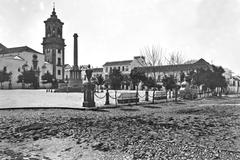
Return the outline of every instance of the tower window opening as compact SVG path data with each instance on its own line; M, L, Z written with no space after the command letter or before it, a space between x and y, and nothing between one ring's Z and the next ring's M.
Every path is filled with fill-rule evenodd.
M61 58L58 58L58 62L57 65L61 65Z
M61 30L62 29L58 28L57 33L59 38L61 38L62 32L61 34Z
M58 70L58 75L61 75L61 70Z

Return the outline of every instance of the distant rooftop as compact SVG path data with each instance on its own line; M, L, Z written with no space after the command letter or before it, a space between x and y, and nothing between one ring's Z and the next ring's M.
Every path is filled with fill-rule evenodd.
M201 68L206 69L211 67L211 65L203 59L198 60L197 62L188 64L169 65L156 66L152 66L138 67L137 68L145 71L146 72L154 72L152 71L161 72L168 72L183 71L195 69L199 69Z
M3 49L4 50L8 48L6 47L2 44L0 42L0 53Z
M27 46L23 46L21 47L7 48L6 48L2 50L0 50L0 54L17 53L20 52L28 51L26 52L31 52L39 54L43 54Z
M111 62L107 62L102 66L110 66L123 65L128 65L134 60L125 60L123 61L115 61Z

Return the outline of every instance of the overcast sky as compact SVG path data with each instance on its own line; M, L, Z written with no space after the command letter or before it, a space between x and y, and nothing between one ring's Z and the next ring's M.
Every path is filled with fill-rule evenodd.
M65 49L66 61L64 63L73 64L73 34L76 33L79 35L78 39L79 65L90 64L96 67L100 67L107 61L126 60L133 59L133 56L140 55L140 50L145 47L154 45L162 48L167 51L181 51L186 60L203 58L209 62L218 65L231 69L236 73L240 73L240 0L55 0L56 12L58 17L64 22L63 31L63 36L67 45ZM45 30L43 21L50 17L53 6L53 0L0 0L0 42L7 47L16 47L26 45L42 53L42 47L41 45Z

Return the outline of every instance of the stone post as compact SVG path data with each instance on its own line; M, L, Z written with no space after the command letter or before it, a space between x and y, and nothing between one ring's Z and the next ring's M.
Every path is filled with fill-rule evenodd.
M84 98L83 107L95 107L94 95L95 89L95 84L94 84L90 81L91 79L92 74L92 70L91 70L89 65L89 69L86 70L86 74L88 81L89 82L84 83Z
M109 93L107 88L106 96L106 100L105 105L109 105L110 104L109 101Z
M145 101L149 101L149 93L147 89L145 92Z

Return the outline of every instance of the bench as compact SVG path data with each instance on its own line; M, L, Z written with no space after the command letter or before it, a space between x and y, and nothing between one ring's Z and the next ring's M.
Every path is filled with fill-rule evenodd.
M139 102L139 98L137 96L136 98L136 93L121 93L119 97L118 98L118 103L128 103Z
M158 100L167 99L167 95L165 91L156 91L154 96L154 100Z

